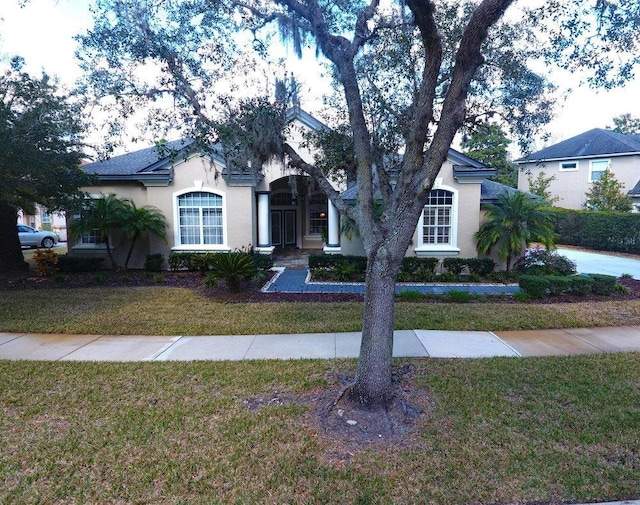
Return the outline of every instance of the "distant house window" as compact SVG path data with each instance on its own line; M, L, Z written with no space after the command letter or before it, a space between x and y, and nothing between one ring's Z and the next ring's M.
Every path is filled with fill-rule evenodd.
M192 192L178 196L179 241L181 245L220 245L224 243L223 228L223 201L221 196L213 193L203 192Z
M579 166L577 161L574 161L570 162L560 162L560 171L578 171Z
M599 181L604 173L610 166L610 160L595 160L590 162L590 175L589 182Z
M328 219L327 215L328 211L328 206L327 197L321 193L315 193L309 197L309 234L321 234L322 231L328 229Z

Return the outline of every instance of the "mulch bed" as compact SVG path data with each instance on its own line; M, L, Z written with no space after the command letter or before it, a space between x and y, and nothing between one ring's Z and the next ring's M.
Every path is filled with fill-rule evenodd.
M260 290L268 279L252 283L245 283L243 291L236 293L229 292L223 282L215 288L205 288L203 284L204 277L197 272L148 272L137 270L128 271L106 271L59 274L49 277L39 277L36 272L12 273L0 273L0 291L20 289L60 289L159 286L192 289L200 292L208 298L228 303L276 302L360 302L364 299L362 294L330 293L265 293ZM561 303L632 300L640 298L640 280L622 278L617 281L628 288L628 294L617 293L607 297L594 295L582 296L561 295L533 301L528 303ZM472 297L468 303L480 303L488 301L499 301L503 303L516 303L511 296L487 296L485 297ZM410 302L437 303L450 302L448 298L435 295L417 299Z

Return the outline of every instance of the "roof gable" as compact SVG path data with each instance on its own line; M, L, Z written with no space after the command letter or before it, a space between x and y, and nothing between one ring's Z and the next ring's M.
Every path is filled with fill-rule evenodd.
M541 161L558 160L615 155L640 154L640 135L623 134L603 129L596 128L573 137L516 160L515 163L523 163Z

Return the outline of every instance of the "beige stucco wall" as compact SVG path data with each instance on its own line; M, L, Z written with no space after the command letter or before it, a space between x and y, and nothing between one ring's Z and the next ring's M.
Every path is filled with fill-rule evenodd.
M419 222L414 234L412 242L407 252L407 256L431 256L444 258L450 256L466 258L472 258L477 256L473 235L478 229L480 223L481 213L480 209L481 183L460 183L454 178L452 165L449 161L443 165L433 189L444 189L454 193L454 213L455 241L452 248L438 246L432 247L424 246L420 244ZM349 238L341 236L341 248L343 254L352 255L363 254L362 238L358 237Z
M534 180L543 170L546 177L555 176L554 180L550 183L548 191L559 199L555 204L556 206L571 209L582 209L586 201L586 194L590 189L592 183L589 182L591 161L604 160L610 160L610 168L617 180L624 185L625 193L634 187L640 178L640 155L630 156L587 158L574 160L578 165L577 170L571 171L560 171L561 162L569 160L549 161L539 164L531 163L520 165L518 180L518 189L529 191L529 172Z
M254 190L252 187L229 187L224 179L215 175L216 167L203 158L196 156L178 163L174 166L174 178L168 186L160 187L151 186L147 187L138 182L114 184L84 188L91 195L115 193L121 198L129 198L138 206L150 205L159 209L165 216L169 224L166 244L154 236L141 238L136 245L129 264L129 268L143 268L147 253L162 253L166 259L173 251L188 251L194 248L175 246L179 242L177 225L177 209L175 203L179 194L194 191L204 191L216 193L223 196L224 244L199 248L197 250L226 251L250 247L257 242L253 224L256 214ZM129 244L117 231L112 234L115 261L121 266L124 262ZM76 244L72 246L73 253L104 255L104 247L82 246Z

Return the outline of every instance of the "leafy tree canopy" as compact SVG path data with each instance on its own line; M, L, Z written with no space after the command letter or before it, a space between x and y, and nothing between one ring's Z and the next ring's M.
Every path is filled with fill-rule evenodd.
M635 117L627 113L613 118L614 125L610 128L615 132L625 134L640 134L640 118Z
M468 156L496 169L496 175L492 177L492 180L514 188L517 186L518 168L510 159L508 151L508 147L511 142L507 137L500 125L485 122L480 124L475 127L464 136L461 143L461 147Z
M84 130L80 106L61 90L57 83L46 74L36 79L20 70L22 61L18 58L13 60L13 66L0 75L0 171L2 182L0 186L0 200L17 209L22 209L28 212L33 211L34 203L39 203L51 210L62 209L78 196L77 189L88 180L86 176L78 167L82 157L81 135Z
M22 71L23 59L14 57L10 67L0 75L0 268L5 271L18 270L25 268L16 228L16 212L21 209L28 213L34 213L34 204L40 204L50 210L64 209L80 197L78 189L89 180L79 166L82 155L81 148L81 135L83 131L81 108L46 74L36 78Z

